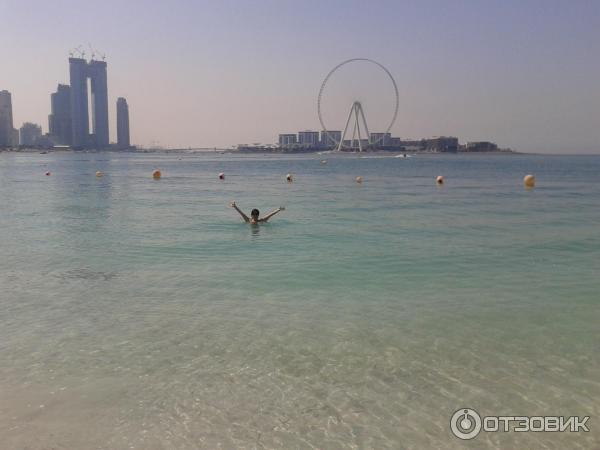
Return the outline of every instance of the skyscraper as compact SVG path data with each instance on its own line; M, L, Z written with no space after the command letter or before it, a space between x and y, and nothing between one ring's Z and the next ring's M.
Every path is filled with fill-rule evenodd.
M51 113L48 118L49 122L49 133L54 141L61 145L71 145L72 140L71 95L71 89L69 85L65 85L59 84L55 93L51 94Z
M13 126L12 105L11 95L9 91L4 90L0 92L0 147L5 146L11 146L14 144L13 139L14 130Z
M89 127L88 104L87 75L87 63L85 59L79 58L69 58L71 95L70 94L72 136L71 145L75 148L86 148L89 144Z
M84 58L69 58L70 68L71 102L72 146L76 148L95 148L100 149L108 147L109 141L108 106L107 77L107 64L103 61L92 60L88 63ZM93 133L90 137L88 105L88 94L87 81L89 77L91 82L92 128Z
M125 98L120 97L117 101L117 141L119 149L125 149L130 147L129 117L128 106L127 102Z
M96 148L100 149L108 147L109 143L108 99L107 84L107 62L93 60L88 63L88 76L91 81L92 121L94 139L93 144Z

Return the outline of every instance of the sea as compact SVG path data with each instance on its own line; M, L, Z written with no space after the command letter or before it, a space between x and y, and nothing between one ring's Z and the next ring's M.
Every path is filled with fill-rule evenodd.
M9 450L254 449L600 449L600 156L505 154L365 154L249 155L210 153L34 152L0 154L0 448ZM576 417L590 430L538 431L493 430L494 417ZM471 440L455 436L451 421L455 412L466 409L485 424ZM247 225L230 205L233 200L246 213L257 207L263 215L281 206L286 209L259 226ZM536 187L524 188L523 176L535 174ZM477 426L469 419L464 434ZM158 168L163 178L151 177Z

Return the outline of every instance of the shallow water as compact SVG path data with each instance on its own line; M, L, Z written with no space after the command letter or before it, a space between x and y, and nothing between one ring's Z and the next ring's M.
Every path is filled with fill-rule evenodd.
M328 154L300 156L98 153L14 154L0 154L0 441L6 449L369 448L600 448L600 293L600 156L427 155L404 158ZM461 407L475 408L483 415L589 415L590 433L481 433L474 441L462 441L450 434L449 417ZM283 204L288 208L261 227L247 226L227 204L234 199L246 212L256 206L264 213ZM522 177L534 172L539 184L532 190L523 189ZM163 179L152 180L152 169L161 168ZM442 187L433 182L440 173L447 179ZM294 173L294 183L285 183L287 172Z

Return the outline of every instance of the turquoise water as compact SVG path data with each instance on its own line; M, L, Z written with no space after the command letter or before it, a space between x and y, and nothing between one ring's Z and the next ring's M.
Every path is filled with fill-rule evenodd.
M243 156L208 154L55 153L49 155L0 153L0 447L9 449L380 448L600 448L600 231L600 156L426 155L402 159L377 155ZM474 441L462 441L450 434L449 417L461 407L475 408L483 415L590 415L590 433L482 433ZM261 227L249 227L228 205L233 200L247 212L256 206L263 213L280 206L288 208ZM526 191L521 180L526 173L535 173L538 187ZM162 180L151 179L154 168L162 169ZM436 175L445 175L444 186L434 184ZM285 183L287 172L294 173L294 183Z

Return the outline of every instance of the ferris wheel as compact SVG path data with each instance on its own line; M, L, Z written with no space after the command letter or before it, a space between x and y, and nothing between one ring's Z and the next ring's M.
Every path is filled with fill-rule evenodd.
M399 95L397 85L391 73L385 66L378 62L367 58L353 58L344 61L335 66L324 79L319 90L317 105L319 122L325 135L338 152L344 149L363 151L365 147L376 147L390 131L396 120L399 108ZM356 67L360 65L367 65L377 70L384 78L386 83L378 82L378 88L385 89L387 99L391 99L391 105L385 118L379 113L377 122L384 131L370 134L363 106L364 101L357 97L365 97L364 87L363 92L355 93L356 97L352 97L341 101L352 102L348 113L343 132L330 132L331 128L325 123L324 105L326 96L338 74L344 69L348 69L352 66ZM341 118L338 113L334 118L328 118L332 122L341 123ZM349 147L346 143L347 136L352 128L352 136Z

